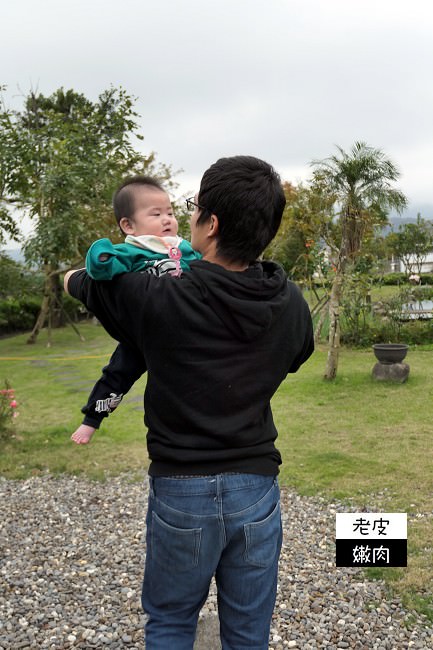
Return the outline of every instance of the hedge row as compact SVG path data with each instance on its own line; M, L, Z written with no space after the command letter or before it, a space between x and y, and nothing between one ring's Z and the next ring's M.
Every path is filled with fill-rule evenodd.
M369 325L365 325L356 335L344 327L344 322L342 325L341 342L349 346L362 347L366 347L378 343L388 342L399 343L405 343L411 345L433 344L433 319L429 320L417 320L402 323L397 332L395 325L385 322L376 322Z
M378 283L389 286L390 285L398 285L409 284L408 278L407 274L399 272L389 273L377 280ZM429 273L424 273L420 275L421 281L421 285L433 285L433 274Z
M42 297L30 296L26 296L19 298L11 298L4 300L0 300L0 335L10 334L32 330L41 307ZM83 308L81 304L69 296L65 296L63 300L63 308L70 318L77 320L83 317Z

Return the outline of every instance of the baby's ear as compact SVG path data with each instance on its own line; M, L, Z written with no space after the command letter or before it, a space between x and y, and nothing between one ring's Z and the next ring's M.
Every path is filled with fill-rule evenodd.
M135 229L134 228L132 221L128 218L124 217L122 217L119 222L119 227L120 227L124 234L129 235L133 234Z

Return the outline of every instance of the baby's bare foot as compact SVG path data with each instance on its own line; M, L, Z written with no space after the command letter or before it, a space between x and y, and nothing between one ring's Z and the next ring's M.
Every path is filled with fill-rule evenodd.
M72 434L71 439L77 444L88 444L92 437L95 431L95 428L88 425L83 424L78 427L78 429Z

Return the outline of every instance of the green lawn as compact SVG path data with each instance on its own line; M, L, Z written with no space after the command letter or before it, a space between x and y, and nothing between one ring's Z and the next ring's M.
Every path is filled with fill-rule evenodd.
M36 344L30 346L26 344L26 335L0 340L0 379L7 378L16 391L19 415L16 421L16 439L4 446L0 459L0 471L4 476L20 478L46 469L54 473L65 472L84 475L101 480L106 473L118 473L136 468L146 467L147 459L141 404L145 381L145 376L137 382L124 401L126 405L113 414L101 431L96 433L90 446L77 446L69 440L70 436L82 420L81 407L85 404L92 385L100 375L102 366L106 364L115 345L101 327L88 323L78 327L86 340L82 343L72 328L52 331L53 346L47 349L47 333L42 332Z
M433 464L432 441L433 352L419 347L409 351L406 361L411 365L409 381L402 385L376 383L370 375L375 360L371 350L342 350L337 380L329 384L322 379L326 355L320 348L298 373L287 378L273 400L274 415L279 431L278 446L283 456L281 484L293 487L302 494L321 494L327 498L347 500L351 506L376 512L408 512L409 568L376 570L374 574L385 578L403 597L408 605L426 613L433 621ZM21 478L44 471L83 474L93 479L103 479L105 475L146 467L145 433L142 421L141 401L145 376L136 384L117 411L107 420L88 446L76 446L68 438L81 421L80 407L85 403L90 389L113 350L114 344L101 328L87 322L79 327L86 340L82 343L71 328L53 331L53 346L46 348L47 336L44 331L35 345L27 346L25 335L0 340L0 381L7 378L14 387L19 405L15 437L1 444L0 474L7 477Z

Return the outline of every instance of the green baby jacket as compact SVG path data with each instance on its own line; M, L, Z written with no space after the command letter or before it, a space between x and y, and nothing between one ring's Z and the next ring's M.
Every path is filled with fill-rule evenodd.
M145 235L137 236L127 235L125 243L113 244L108 238L103 238L96 241L90 247L86 257L86 271L93 280L110 280L115 276L123 273L147 270L158 275L168 272L174 274L178 274L178 270L189 270L191 261L200 260L202 256L192 248L189 242L179 237L159 237L152 235Z

